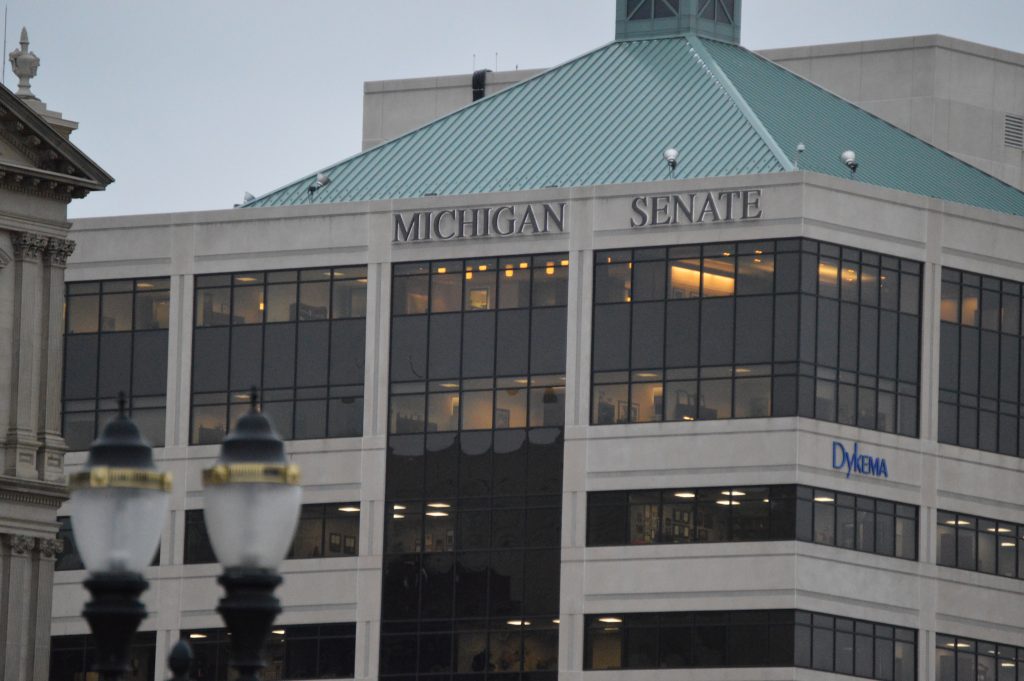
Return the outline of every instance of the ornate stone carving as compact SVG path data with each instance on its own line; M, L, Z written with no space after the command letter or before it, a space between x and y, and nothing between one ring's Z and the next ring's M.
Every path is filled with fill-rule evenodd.
M9 54L12 71L19 79L19 85L17 93L18 97L36 99L30 89L30 80L36 76L40 62L39 58L29 50L29 41L27 29L23 27L20 38L20 49L16 49Z
M15 259L24 260L38 260L48 245L49 239L46 237L24 232L19 232L12 235L12 242L14 249L14 255Z
M0 269L2 269L11 262L12 258L7 252L0 248Z
M7 543L13 555L20 556L24 556L31 552L35 545L35 538L24 535L7 535Z
M75 251L76 243L72 240L68 240L50 237L46 249L46 261L49 263L62 266L66 264L68 257Z
M57 538L53 538L49 539L39 539L39 550L42 557L48 559L53 559L63 550L64 544L64 540Z

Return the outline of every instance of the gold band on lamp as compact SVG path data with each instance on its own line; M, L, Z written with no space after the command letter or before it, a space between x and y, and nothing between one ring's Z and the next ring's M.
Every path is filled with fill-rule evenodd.
M211 486L240 483L245 484L276 484L299 485L299 467L295 465L238 463L240 464L218 464L203 471L203 486Z
M96 466L86 470L69 476L69 486L71 490L95 488L119 488L153 490L170 492L172 488L172 473L146 469L124 468L115 468L104 466Z

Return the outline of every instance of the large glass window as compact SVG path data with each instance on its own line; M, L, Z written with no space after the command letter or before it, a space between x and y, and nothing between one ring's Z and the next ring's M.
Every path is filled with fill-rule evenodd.
M785 416L801 416L911 436L917 436L921 291L921 263L809 240L783 240L597 252L595 266L591 418L593 425Z
M950 567L1020 579L1024 579L1024 525L939 510L938 518L937 564Z
M92 669L96 655L95 641L91 635L65 635L51 637L50 668L49 681L89 681L99 677ZM156 633L143 631L135 634L129 653L129 661L130 671L122 677L126 681L150 681L154 678L155 662Z
M355 643L356 626L353 622L309 625L292 625L276 624L264 648L264 659L267 665L260 675L266 681L278 681L346 678L354 677ZM205 681L227 681L235 675L229 671L230 639L225 629L183 630L180 637L187 640L193 651L194 660L190 676Z
M566 321L568 259L563 255L540 256L395 265L391 361L391 397L389 432L395 434L560 427L564 422Z
M328 558L358 555L360 503L303 504L298 524L288 559ZM192 564L217 562L205 525L203 510L186 510L184 564Z
M763 611L603 614L586 616L584 670L631 670L669 668L799 667L886 681L916 681L916 630L803 611L774 610Z
M936 634L936 681L1015 681L1024 677L1024 648L940 634Z
M942 276L938 434L940 442L1019 457L1024 451L1024 395L1020 392L1024 366L1021 361L1022 334L1021 319L1021 283L944 268Z
M284 439L309 439L360 436L362 431L367 270L365 266L343 267L196 276L193 348L191 444L219 443L228 427L249 408L249 393L252 386L261 390L262 407Z
M785 540L799 540L912 560L917 560L917 507L873 498L801 486L728 487L633 491L595 492L588 493L587 546L615 546L657 544Z
M126 410L153 446L164 446L169 312L169 278L153 278L69 283L66 289L65 339L63 400L63 433L70 450L85 450L105 425L117 414L119 394L123 393L127 399Z
M381 678L436 679L431 674L523 673L538 681L557 678L562 469L568 276L568 257L553 255L401 264L394 266L390 403L380 661Z

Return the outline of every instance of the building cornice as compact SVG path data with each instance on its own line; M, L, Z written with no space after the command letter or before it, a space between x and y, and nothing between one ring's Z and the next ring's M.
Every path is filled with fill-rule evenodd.
M26 156L31 165L27 166L8 162L0 163L0 184L38 193L50 193L49 198L59 198L67 201L84 196L90 191L101 190L113 182L113 178L50 125L43 117L6 88L0 87L0 135Z
M0 502L8 502L20 504L40 506L57 509L69 498L66 485L35 480L16 478L8 476L0 476Z

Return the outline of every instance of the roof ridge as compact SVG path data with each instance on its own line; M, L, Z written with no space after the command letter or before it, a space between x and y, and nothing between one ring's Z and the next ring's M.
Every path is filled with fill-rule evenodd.
M246 207L252 204L256 204L273 195L291 187L313 180L321 173L328 174L339 167L356 159L373 153L398 143L406 138L432 127L471 108L487 104L530 83L543 78L561 69L591 56L605 49L616 45L618 41L610 41L556 65L545 69L539 73L517 82L498 92L467 104L405 132L370 149L363 150L320 169L262 194L239 207Z
M797 167L771 134L741 93L714 58L705 48L700 37L695 34L687 34L685 38L692 49L701 60L708 71L719 83L739 110L769 148L786 171L795 171Z

